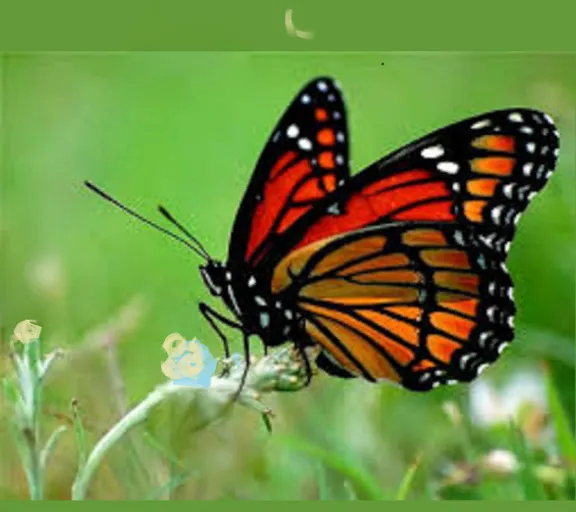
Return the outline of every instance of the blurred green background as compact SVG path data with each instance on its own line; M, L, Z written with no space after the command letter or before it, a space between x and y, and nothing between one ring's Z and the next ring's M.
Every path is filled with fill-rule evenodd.
M4 355L14 326L23 319L35 319L42 326L45 348L69 348L69 357L59 363L47 390L46 428L69 420L69 400L77 397L93 443L125 409L166 379L160 371L163 338L175 331L198 338L219 356L221 344L197 311L198 302L209 298L198 273L199 258L108 205L81 185L87 178L148 216L158 218L155 207L161 201L197 236L214 256L225 257L233 218L258 156L279 116L298 89L313 77L324 73L340 80L348 104L353 172L417 137L446 124L492 109L521 106L544 109L557 121L562 140L557 172L523 217L509 260L519 309L515 344L479 379L502 390L514 372L531 371L538 384L545 361L570 419L574 417L575 257L575 108L572 94L576 84L575 57L568 54L535 54L236 53L67 54L5 55L2 60L2 165L0 230L3 280L0 309ZM478 457L503 443L498 434L473 422L490 412L474 409L470 386L458 386L419 395L388 386L332 379L321 375L308 390L268 398L276 414L274 434L270 437L255 414L238 408L223 424L194 435L181 425L187 415L172 412L169 421L148 426L155 436L171 432L165 455L150 447L142 430L111 455L90 492L93 498L166 497L168 481L172 498L298 499L369 497L372 487L392 496L418 454L423 458L408 492L411 497L452 497L442 482L448 469L469 457L470 444ZM67 499L76 464L73 433L64 434L47 482L47 497ZM0 429L0 498L26 497L25 484L7 427ZM460 426L442 408L446 402L457 404L471 429ZM495 497L519 497L515 482L495 486ZM487 498L474 482L468 482L454 495Z

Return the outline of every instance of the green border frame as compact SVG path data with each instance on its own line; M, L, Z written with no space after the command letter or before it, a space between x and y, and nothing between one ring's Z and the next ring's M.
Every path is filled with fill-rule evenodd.
M322 0L293 0L282 2L271 0L212 0L208 1L186 0L101 0L94 2L63 0L0 0L0 51L104 51L165 50L190 50L361 51L371 50L394 51L576 51L574 32L576 5L572 0L548 0L539 7L524 0L483 0L476 2L452 0L379 2L375 0L355 0L351 3ZM293 11L294 23L299 29L313 31L314 37L310 40L289 36L285 30L284 15L290 7Z
M576 52L574 32L576 5L572 0L547 0L539 10L527 1L483 0L477 3L453 0L428 2L382 2L359 0L350 3L314 0L282 2L271 0L233 1L155 0L147 2L131 0L102 0L92 3L67 0L0 0L0 51L131 51L154 50L317 51L503 51ZM308 40L287 36L284 25L284 14L287 8L293 9L295 23L300 29L313 31L314 37ZM426 510L460 509L460 502L425 502ZM305 504L301 507L330 510L348 508L346 503ZM82 508L124 507L125 503L83 502ZM223 510L231 506L223 501L201 504L208 510ZM161 506L177 510L190 510L188 502L171 502ZM510 505L467 502L469 508L506 507ZM399 505L404 509L421 510L422 504L406 502ZM44 502L41 507L56 510L65 505L59 502ZM30 502L12 502L9 506L23 509L34 507ZM556 501L553 506L558 510L572 510L574 506ZM540 510L540 503L524 502L524 509ZM250 503L251 508L267 510L269 503ZM137 506L147 508L158 507L157 503L149 502ZM355 501L354 506L382 507L379 505L360 505ZM396 507L392 502L385 507Z

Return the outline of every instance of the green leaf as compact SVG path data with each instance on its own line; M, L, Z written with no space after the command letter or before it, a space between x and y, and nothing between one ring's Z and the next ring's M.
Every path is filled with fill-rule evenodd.
M61 426L54 431L46 443L43 449L40 454L40 466L43 473L45 472L48 458L54 450L56 443L61 434L67 430L66 426Z

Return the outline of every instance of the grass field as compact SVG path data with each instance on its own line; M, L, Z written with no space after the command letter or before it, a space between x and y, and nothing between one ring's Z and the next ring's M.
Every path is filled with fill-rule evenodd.
M417 395L391 386L317 376L309 389L264 397L275 413L271 435L255 411L237 407L219 423L194 433L194 412L174 399L159 407L146 424L133 430L112 448L87 490L90 499L573 499L575 488L575 230L576 112L572 94L576 85L575 58L566 54L508 54L504 55L335 53L312 54L212 53L70 54L7 55L2 58L2 165L0 231L2 281L0 309L3 375L10 375L9 339L16 323L33 318L42 326L42 350L65 349L66 357L55 361L46 379L39 422L44 441L58 426L65 426L45 471L44 498L68 500L79 459L70 403L77 400L89 449L124 413L166 379L160 370L165 336L175 331L202 340L216 356L222 354L219 341L197 310L199 300L210 300L197 269L200 259L104 203L81 185L88 178L149 216L157 216L156 205L161 201L216 255L224 258L235 213L259 154L276 121L301 85L317 75L330 75L341 81L348 106L353 174L390 151L441 126L492 109L520 106L543 109L556 120L562 139L556 175L523 215L509 259L518 307L516 341L473 386L460 385ZM13 408L4 397L0 413L0 499L28 499L30 493L11 427ZM241 340L234 337L234 350L241 352Z

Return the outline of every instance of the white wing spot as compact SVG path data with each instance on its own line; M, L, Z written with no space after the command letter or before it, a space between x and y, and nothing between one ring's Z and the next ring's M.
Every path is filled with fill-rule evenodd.
M525 176L530 176L531 173L534 165L532 162L528 162L523 165L523 172Z
M529 126L522 126L520 129L521 132L528 134L533 134L534 130Z
M511 113L508 117L509 120L513 122L523 122L523 118L521 114L517 112L513 112L515 113Z
M462 356L460 360L460 367L463 369L465 369L466 364L468 361L468 360L472 358L474 354L470 353Z
M342 155L341 154L337 154L335 157L335 162L339 165L343 165L344 161L344 159Z
M459 192L461 189L460 183L456 182L454 183L453 183L452 187L454 191Z
M494 208L493 209L491 213L492 218L495 223L499 223L504 206L503 205L499 205Z
M479 129L490 126L492 124L491 121L492 120L487 119L486 120L482 120L475 123L471 126L471 129Z
M554 157L558 157L559 152L559 148L558 147L554 149L553 153Z
M494 282L490 282L488 286L488 290L490 294L490 295L494 295L496 290L496 283Z
M487 309L487 315L490 321L494 322L494 318L496 311L497 308L494 306L492 306Z
M336 137L337 141L340 142L344 142L345 140L345 136L343 132L337 132Z
M451 174L454 174L458 172L459 168L458 164L454 162L450 162L446 161L447 162L440 162L437 166L438 170Z
M554 171L550 170L546 172L545 177L547 180L552 176L553 172Z
M537 192L530 192L528 195L528 201L531 201L537 194Z
M310 103L311 99L311 97L307 94L303 94L301 97L301 102L305 104L306 104Z
M551 124L553 125L554 123L554 121L552 117L545 113L546 114L543 114L545 119Z
M465 243L466 243L462 232L460 231L455 231L454 236L454 237L456 241L459 245L465 245Z
M497 350L498 354L501 354L508 345L508 343L507 342L503 342L498 346Z
M507 289L507 294L509 299L513 301L514 299L514 294L512 286Z
M488 364L482 364L478 367L477 371L477 375L479 375L485 371L489 366Z
M319 81L317 84L317 88L322 92L326 92L328 89L328 85L323 81Z
M261 306L266 306L267 304L264 298L263 298L259 296L255 296L254 299L257 304Z
M254 276L251 276L248 281L248 283L247 283L249 287L254 287L256 284L256 280Z
M337 120L341 119L341 115L340 112L336 111L334 111L333 114L333 118Z
M530 142L526 144L526 150L530 153L534 153L536 146L537 145L533 142Z
M503 191L504 195L510 199L514 198L513 197L513 192L514 184L510 183L508 184L507 184L503 187Z
M541 150L541 154L543 155L547 154L547 153L549 149L549 147L545 145L546 146L543 146Z
M508 253L510 249L511 245L511 242L507 241L504 247L505 252Z
M290 138L296 138L299 134L299 129L297 125L293 124L289 126L286 132L286 135Z
M433 159L438 158L444 154L444 150L442 146L441 145L437 145L435 146L427 147L421 151L421 154L423 158Z
M479 336L479 343L481 347L484 347L487 341L493 333L490 331L486 332L482 332Z
M513 221L514 225L517 225L521 216L521 213L517 213L515 216Z
M487 246L492 247L493 242L496 235L493 233L490 235L486 236L480 235L480 238Z
M270 317L268 313L263 312L261 313L260 314L260 324L262 328L266 328L269 326L270 322Z
M336 98L334 94L329 94L327 98L329 100L327 101L333 102L337 99Z
M312 144L310 140L306 138L300 138L298 141L298 146L303 150L311 150L312 148Z

